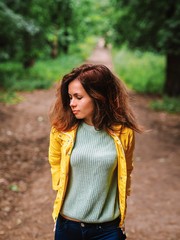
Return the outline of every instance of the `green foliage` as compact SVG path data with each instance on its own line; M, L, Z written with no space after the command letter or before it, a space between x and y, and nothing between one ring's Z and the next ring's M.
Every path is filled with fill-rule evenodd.
M155 101L152 101L150 105L154 110L161 111L165 111L171 113L180 113L180 98L172 98L165 96L164 95L163 99Z
M170 96L180 96L180 68L178 67L180 63L180 1L176 0L171 1L157 0L159 1L151 0L143 0L145 1L133 0L129 1L123 0L119 1L117 0L112 1L114 5L114 9L119 9L119 11L115 11L115 17L113 18L114 26L114 32L113 39L115 43L119 46L119 44L126 43L130 48L135 49L139 49L142 51L148 51L157 52L166 55L167 59L166 70L166 74L164 84L164 93Z
M53 44L47 37L49 33L56 35L59 33L59 37L58 39L60 47L63 51L68 48L69 43L69 39L72 39L69 33L71 32L72 11L71 6L71 1L66 1L58 0L56 1L52 0L45 2L42 0L37 0L25 1L21 0L17 1L11 1L1 0L3 1L0 5L0 22L1 28L0 37L1 41L0 50L2 50L2 54L0 56L0 60L12 59L16 59L23 62L25 67L31 66L30 60L33 59L38 58L40 53L45 51L49 45L50 49Z
M2 89L0 92L1 93L0 102L4 102L14 104L21 100L15 92L18 91L31 91L35 89L46 89L50 87L55 82L62 78L64 74L68 72L76 66L81 64L89 55L96 44L97 39L94 37L87 37L82 44L75 44L71 47L69 55L63 54L59 57L55 59L49 58L38 60L32 68L24 69L20 62L12 61L8 61L0 64L0 89Z
M138 92L143 93L156 93L161 94L163 92L164 76L165 62L165 58L162 56L148 52L143 53L139 51L131 51L124 47L120 49L113 49L113 59L116 72L120 77L128 86L130 88Z
M10 190L15 192L19 192L19 188L17 184L11 184L9 187Z
M180 55L180 17L180 1L175 0L170 2L161 0L157 1L151 0L138 1L140 0L127 1L123 0L119 1L115 0L114 8L120 11L115 11L114 26L116 34L114 36L116 43L124 42L128 43L129 46L133 48L135 47L147 51L147 50L154 51L160 51L164 53Z
M70 54L76 53L76 54L80 55L81 58L85 60L86 59L88 58L97 44L98 40L98 38L94 36L89 36L85 38L84 41L76 44L72 44L69 51Z
M41 27L30 15L31 10L30 6L30 2L26 3L20 1L17 3L12 3L5 1L0 3L0 23L1 27L0 38L1 43L0 48L1 52L0 56L0 60L13 59L22 59L24 62L30 53L30 58L33 54L33 58L35 55L35 47L38 48L40 43L37 41L40 35Z
M73 27L75 40L82 41L85 37L93 35L106 37L109 33L112 27L112 20L111 20L113 13L113 9L112 5L109 0L100 1L92 0L84 0L78 1L74 0L73 2L74 24L74 29Z
M33 66L35 60L44 57L48 55L54 58L63 53L69 53L76 43L78 44L81 50L86 39L93 35L106 37L111 35L110 31L112 24L111 18L113 10L109 0L106 0L102 2L98 2L95 0L84 0L80 1L72 0L50 0L48 1L40 0L22 1L24 0L12 1L2 0L0 4L0 23L1 27L0 36L0 62L15 60L20 61L27 68Z
M76 65L77 65L82 62L82 58L77 54L76 54L69 56L63 55L60 57L54 60L51 59L47 60L39 60L32 68L28 69L24 69L20 63L7 62L0 65L0 72L2 72L1 79L1 86L4 90L13 91L31 91L35 89L45 89L49 88L52 84L54 82L59 79L68 71Z
M1 23L5 23L5 21L8 20L8 23L6 23L6 27L7 26L10 28L7 30L13 30L13 26L16 30L22 31L25 31L29 33L31 35L35 35L40 30L38 26L36 24L35 25L33 20L28 21L21 15L16 13L11 9L6 6L3 2L0 3L0 7Z
M0 91L0 102L2 102L8 104L16 104L22 101L22 97L15 92L11 91Z

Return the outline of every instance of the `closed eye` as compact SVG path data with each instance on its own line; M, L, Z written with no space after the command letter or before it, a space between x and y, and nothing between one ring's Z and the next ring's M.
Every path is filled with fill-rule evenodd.
M77 96L78 101L79 100L83 98L81 96Z
M83 97L77 94L74 94L74 97L78 99L79 100L81 100ZM71 95L69 93L69 99L72 100L73 96Z

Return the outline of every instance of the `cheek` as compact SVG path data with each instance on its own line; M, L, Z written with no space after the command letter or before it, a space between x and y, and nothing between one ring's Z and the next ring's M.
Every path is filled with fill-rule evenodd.
M91 99L89 100L87 102L87 100L83 102L81 106L82 106L83 110L87 113L92 113L94 110L94 103Z
M94 112L94 104L91 100L89 104L88 103L89 112L92 113Z

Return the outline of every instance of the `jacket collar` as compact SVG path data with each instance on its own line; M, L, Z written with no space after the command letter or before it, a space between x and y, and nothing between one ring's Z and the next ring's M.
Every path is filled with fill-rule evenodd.
M122 125L117 125L112 128L115 130L108 130L109 135L110 135L114 138L118 138L120 137L120 133L125 131L122 129ZM78 125L76 125L73 129L66 132L61 132L61 138L64 134L64 137L67 136L72 140L74 140L75 139L78 127Z

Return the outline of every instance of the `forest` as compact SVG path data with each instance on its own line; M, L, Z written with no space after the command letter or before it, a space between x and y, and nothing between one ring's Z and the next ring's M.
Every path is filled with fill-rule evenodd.
M131 88L138 92L162 96L164 104L167 106L167 110L178 111L177 106L179 101L180 85L180 2L176 0L169 2L150 0L146 0L142 2L138 0L131 0L127 1L121 0L106 0L102 1L88 0L51 0L47 1L41 0L29 0L25 1L1 0L0 5L0 74L1 76L0 87L1 94L0 101L9 102L18 101L17 91L31 91L35 89L48 88L68 70L82 62L88 57L100 37L105 38L105 47L111 47L116 72L127 84ZM154 106L158 108L158 103Z

